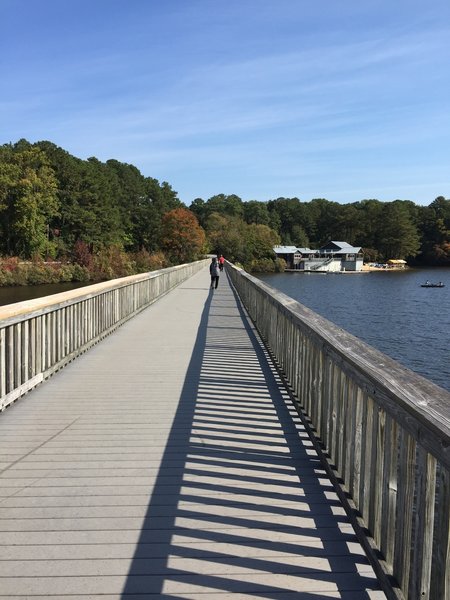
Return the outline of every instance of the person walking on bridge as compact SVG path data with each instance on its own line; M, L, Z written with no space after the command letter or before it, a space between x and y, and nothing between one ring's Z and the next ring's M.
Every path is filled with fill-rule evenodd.
M219 264L219 268L222 273L224 266L224 264L225 260L222 254L221 254L218 260Z
M219 280L220 272L219 265L216 257L213 257L210 265L211 285L211 289L217 289Z

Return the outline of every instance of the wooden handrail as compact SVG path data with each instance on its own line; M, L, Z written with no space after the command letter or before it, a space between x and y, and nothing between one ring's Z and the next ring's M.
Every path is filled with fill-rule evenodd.
M406 368L277 290L228 263L227 269L236 290L287 381L300 411L325 458L335 481L340 484L340 495L347 503L353 522L389 598L450 600L450 393Z
M206 265L208 260L196 262L105 282L54 295L0 307L0 410L4 410L7 406L109 334L126 321Z

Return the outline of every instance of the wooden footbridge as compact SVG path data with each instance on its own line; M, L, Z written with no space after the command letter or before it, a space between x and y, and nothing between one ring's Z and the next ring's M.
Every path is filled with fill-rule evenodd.
M216 291L210 290L207 262L200 262L101 284L72 292L0 308L0 552L0 599L58 598L76 600L139 600L144 598L238 600L261 598L311 600L450 599L449 538L450 394L405 369L317 315L229 264Z

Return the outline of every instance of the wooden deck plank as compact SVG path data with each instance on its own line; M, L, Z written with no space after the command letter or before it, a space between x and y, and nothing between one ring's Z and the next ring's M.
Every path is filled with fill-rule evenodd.
M293 407L255 332L223 275L217 291L211 293L206 269L172 291L0 416L0 598L67 597L76 599L129 600L145 597L192 599L298 598L302 600L328 598L381 600L385 599Z

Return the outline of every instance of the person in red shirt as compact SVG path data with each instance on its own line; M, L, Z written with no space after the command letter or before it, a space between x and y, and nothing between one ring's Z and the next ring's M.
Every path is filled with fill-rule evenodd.
M223 255L220 255L219 260L218 258L220 271L223 271L225 259L224 259Z

